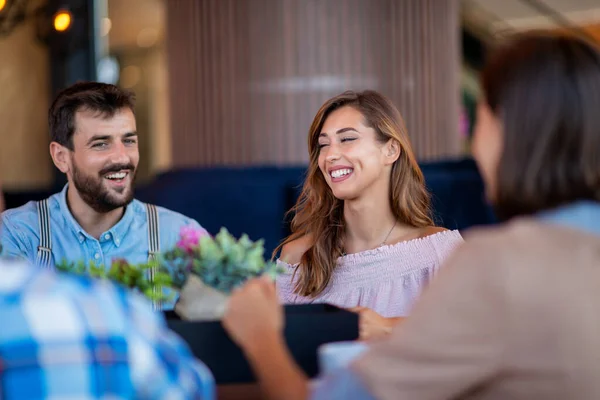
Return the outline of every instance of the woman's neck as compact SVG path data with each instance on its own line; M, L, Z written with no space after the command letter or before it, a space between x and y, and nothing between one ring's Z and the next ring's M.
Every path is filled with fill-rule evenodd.
M348 200L344 202L344 219L346 230L344 245L346 253L354 253L375 248L380 246L389 239L398 223L393 213L387 197L383 196L374 196L368 198L353 200Z
M72 190L71 185L67 192L67 204L71 213L75 219L83 229L86 232L91 236L97 239L106 231L113 227L122 217L124 213L124 207L121 207L106 213L101 213L96 211L87 204L79 195L76 190Z

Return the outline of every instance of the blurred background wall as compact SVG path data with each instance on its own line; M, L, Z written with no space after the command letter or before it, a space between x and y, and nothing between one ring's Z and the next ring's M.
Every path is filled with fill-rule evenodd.
M150 181L156 173L176 167L210 165L303 165L306 161L306 131L321 102L346 89L377 89L390 96L402 111L420 160L457 157L469 150L466 135L472 127L474 101L478 94L477 77L481 54L503 31L544 27L561 29L568 23L596 38L600 37L600 4L595 0L255 0L5 0L0 15L0 116L2 120L0 155L0 176L9 190L42 189L55 184L56 174L47 155L46 111L51 97L61 87L80 79L99 79L97 65L107 55L118 61L116 82L135 91L139 98L138 123L143 136L140 181ZM51 17L62 8L72 11L80 26L64 33L58 41L51 31ZM78 34L77 45L65 45ZM40 15L46 16L45 28L40 21Z
M342 0L334 1L312 0L297 1L273 0L207 0L203 1L169 0L167 10L167 42L171 89L171 128L175 166L205 165L304 164L309 161L306 146L308 129L316 112L325 100L349 89L356 90L375 89L390 97L402 112L419 159L432 159L459 155L461 147L458 133L460 44L459 39L459 0Z
M47 48L37 38L35 19L30 19L13 27L3 21L0 25L0 179L6 183L7 187L17 190L46 187L52 183L53 175L48 154L47 119L46 115L49 101L50 81L49 72L50 66ZM32 2L27 5L26 11L30 13L41 3ZM6 10L0 12L6 12L9 8L5 5Z

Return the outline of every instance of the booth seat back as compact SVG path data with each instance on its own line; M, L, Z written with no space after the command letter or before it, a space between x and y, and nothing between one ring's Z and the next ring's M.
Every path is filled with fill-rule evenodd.
M137 190L138 199L172 209L195 219L212 234L216 234L221 227L226 227L236 238L245 232L252 240L264 239L267 256L289 232L289 217L285 214L293 207L301 190L306 171L305 167L255 167L251 168L200 168L169 171L156 177L153 181ZM450 229L465 229L474 225L481 225L494 223L493 213L485 201L482 181L473 160L460 160L421 164L426 184L432 195L432 213L437 224Z

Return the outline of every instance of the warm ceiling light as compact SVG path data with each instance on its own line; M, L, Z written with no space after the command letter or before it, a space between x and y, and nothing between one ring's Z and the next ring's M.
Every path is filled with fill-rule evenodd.
M65 10L61 10L54 15L53 24L56 31L63 32L67 30L71 26L72 20L72 16L70 12Z
M0 0L0 10L1 12L4 8L6 4L6 0Z

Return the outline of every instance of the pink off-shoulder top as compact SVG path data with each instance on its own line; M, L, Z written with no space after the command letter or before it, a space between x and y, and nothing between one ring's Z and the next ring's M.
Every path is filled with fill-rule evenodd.
M460 232L448 230L424 237L384 246L375 249L347 255L338 258L337 265L328 287L315 298L304 297L294 293L293 273L297 265L291 265L280 260L276 262L287 271L278 277L277 285L281 301L286 304L327 303L344 308L359 306L370 308L385 317L398 317L408 315L411 307L419 295L431 280L445 260L463 241Z

